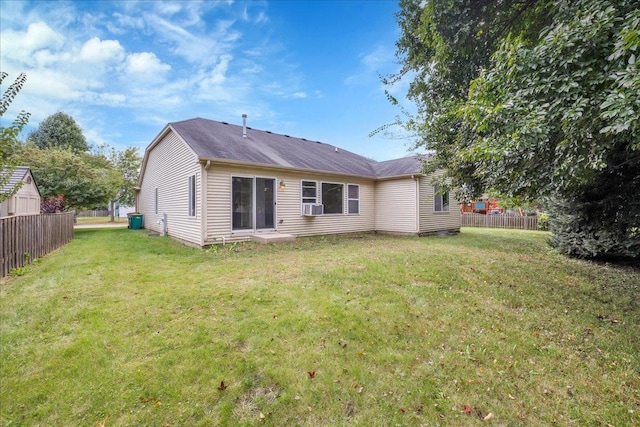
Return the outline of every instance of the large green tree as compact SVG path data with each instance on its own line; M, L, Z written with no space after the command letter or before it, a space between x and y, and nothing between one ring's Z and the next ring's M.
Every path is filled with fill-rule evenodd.
M30 165L43 197L53 197L64 196L65 209L87 209L106 205L115 198L118 192L123 186L123 177L113 166L107 157L101 154L77 152L58 147L40 149L32 143L25 144L17 151L16 156L21 161Z
M135 202L135 187L137 183L142 159L136 147L128 147L120 152L112 148L110 154L109 159L113 167L118 171L122 178L122 187L118 190L115 201L124 206L133 206Z
M21 73L11 85L6 90L0 99L0 190L0 202L8 199L14 195L19 189L22 183L18 183L9 188L9 180L13 173L17 164L12 157L15 147L19 144L18 136L28 121L30 114L22 110L10 126L3 126L3 118L11 102L19 92L26 81L26 74ZM4 72L0 72L0 85L9 75Z
M546 198L550 203L555 244L565 253L585 257L612 256L640 256L640 191L640 135L637 122L640 117L640 76L636 59L640 44L640 13L634 0L528 1L408 1L398 16L404 34L398 43L398 53L403 57L406 70L416 72L408 94L419 106L418 116L405 124L419 136L418 145L435 150L435 160L428 168L446 168L455 185L465 184L473 191L497 190L509 196L527 199Z
M27 139L35 143L39 148L43 149L51 147L57 147L67 149L76 152L86 152L90 148L81 129L72 117L62 112L57 112L44 119L39 125L37 129L28 135Z

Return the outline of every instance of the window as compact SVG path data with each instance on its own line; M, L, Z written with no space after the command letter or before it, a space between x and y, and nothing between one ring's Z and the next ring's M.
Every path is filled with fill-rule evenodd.
M359 214L359 185L355 185L349 184L348 187L348 214Z
M232 177L232 209L233 215L232 224L233 230L252 230L254 227L254 178L244 177Z
M317 203L317 182L313 181L302 181L302 203Z
M344 189L344 184L326 183L322 183L322 203L324 206L324 214L340 214L344 213L343 204L344 197L343 196Z
M193 175L188 177L189 197L189 216L196 216L196 177L197 176Z
M434 186L434 212L449 212L449 192L442 192L441 186Z
M159 188L155 187L154 205L155 207L155 214L158 214L158 189Z

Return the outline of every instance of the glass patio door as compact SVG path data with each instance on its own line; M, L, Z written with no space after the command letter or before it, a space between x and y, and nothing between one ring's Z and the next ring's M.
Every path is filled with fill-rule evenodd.
M262 178L232 177L232 226L233 230L248 230L273 229L275 222L275 179L271 178Z

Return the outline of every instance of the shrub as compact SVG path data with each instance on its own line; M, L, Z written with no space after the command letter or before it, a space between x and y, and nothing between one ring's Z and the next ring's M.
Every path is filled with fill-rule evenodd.
M544 212L538 214L537 227L538 230L543 231L548 231L549 229L549 217L548 213Z
M575 200L569 201L558 199L549 204L549 228L552 233L550 244L564 254L569 256L582 258L619 259L632 259L640 257L640 234L635 227L623 227L611 221L607 222L598 215L597 210L594 206L597 202L580 202Z

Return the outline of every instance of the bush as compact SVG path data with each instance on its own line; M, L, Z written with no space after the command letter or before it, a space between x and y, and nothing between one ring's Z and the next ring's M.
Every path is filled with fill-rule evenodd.
M544 212L538 214L537 227L538 230L543 231L548 231L549 229L549 217L548 213Z
M552 233L550 244L564 254L572 257L598 259L632 259L640 257L640 233L636 227L616 227L614 223L606 222L597 215L596 202L579 202L574 200L570 202L557 199L549 204L549 228Z

